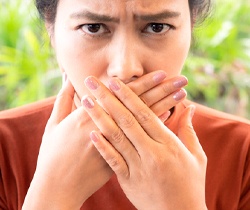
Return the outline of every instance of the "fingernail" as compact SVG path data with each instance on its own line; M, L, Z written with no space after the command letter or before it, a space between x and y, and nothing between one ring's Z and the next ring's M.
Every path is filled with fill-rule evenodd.
M85 107L89 109L93 108L94 106L94 101L88 96L83 96L82 101L81 99L81 104Z
M120 86L121 87L119 83L117 83L119 82L114 79L110 79L112 80L109 80L109 87L112 91L116 91L120 90Z
M92 77L88 77L85 79L85 83L88 88L92 90L96 90L99 86L99 84L96 80L96 79Z
M178 79L177 77L177 80L173 82L173 86L176 88L181 88L188 84L188 82L187 78L183 77L179 77Z
M157 83L159 83L163 81L166 77L166 73L164 72L160 72L158 73L153 76L153 80Z
M171 113L172 112L168 111L167 112L163 114L159 117L162 122L164 122L170 117Z
M183 89L180 90L174 94L173 98L177 101L179 101L185 98L186 96L186 91Z
M195 111L196 107L194 105L190 105L191 111L190 110L190 114L191 120L193 118Z
M90 134L90 139L94 142L98 142L100 140L99 137L95 131L92 131Z
M64 87L66 83L67 79L67 75L64 71L63 73L62 78L62 87Z

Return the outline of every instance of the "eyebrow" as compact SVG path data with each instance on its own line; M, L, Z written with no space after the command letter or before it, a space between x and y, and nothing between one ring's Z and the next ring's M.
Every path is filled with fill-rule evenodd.
M78 12L76 12L70 15L70 18L77 19L81 19L86 18L92 21L97 22L114 22L118 23L119 22L119 18L114 17L107 15L93 13L89 11L85 10Z
M86 18L92 21L97 22L112 22L119 23L119 18L110 16L109 15L92 13L92 12L85 10L82 11L73 13L70 16L70 18L75 19L81 19ZM178 16L182 15L178 12L166 10L163 11L155 14L145 14L147 15L139 14L135 14L134 16L135 20L152 21L157 21L167 19L180 17Z
M173 18L177 18L182 14L180 13L175 11L165 10L159 13L154 14L140 15L135 15L135 19L137 20L150 21L157 21L167 19Z

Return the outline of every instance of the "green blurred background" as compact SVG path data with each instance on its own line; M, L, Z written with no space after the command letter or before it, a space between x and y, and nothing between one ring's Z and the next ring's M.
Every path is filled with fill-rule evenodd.
M190 99L214 108L250 119L250 7L250 0L216 0L210 18L195 29L194 36L195 39L183 72L189 79L189 84L187 89ZM54 58L53 51L50 47L48 37L44 29L43 23L40 21L32 0L0 0L0 110L6 109L18 106L42 99L56 94L60 88L61 84L61 76Z

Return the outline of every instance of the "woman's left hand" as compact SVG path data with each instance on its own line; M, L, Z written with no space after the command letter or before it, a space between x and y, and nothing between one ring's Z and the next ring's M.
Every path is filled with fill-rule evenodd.
M94 96L83 96L82 103L99 130L91 132L90 136L97 149L116 174L121 187L130 201L134 204L136 208L145 210L150 209L206 209L205 200L205 185L206 157L192 127L191 121L193 110L192 106L185 109L179 121L179 130L178 137L167 128L144 102L128 87L116 78L111 78L109 87L115 94L114 96L100 81L93 77L86 78L86 85Z

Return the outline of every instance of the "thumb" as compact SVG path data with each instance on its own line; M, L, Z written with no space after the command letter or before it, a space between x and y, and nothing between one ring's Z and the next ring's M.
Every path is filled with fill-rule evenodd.
M193 128L192 121L193 116L195 111L195 106L193 105L191 105L187 107L182 113L178 123L178 136L180 140L181 140L186 147L192 154L196 154L198 152L203 151L197 136Z
M49 120L48 124L53 125L58 124L69 115L72 111L72 106L74 102L74 99L75 91L69 79L66 79L66 80L63 85L56 98L51 116Z

